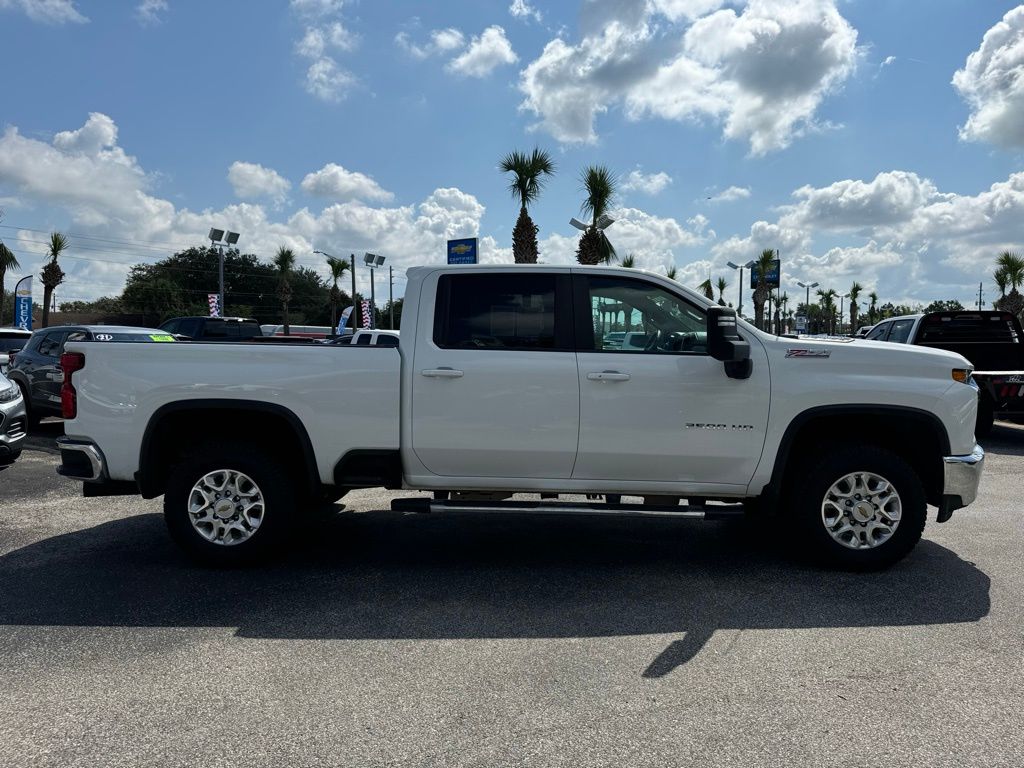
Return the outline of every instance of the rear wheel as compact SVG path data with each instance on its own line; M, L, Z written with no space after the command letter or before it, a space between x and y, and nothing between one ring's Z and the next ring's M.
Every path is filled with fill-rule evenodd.
M211 565L238 565L257 561L272 555L283 546L296 512L296 501L287 472L279 463L266 453L243 444L224 443L208 446L171 469L164 501L165 520L172 538L190 557Z
M924 490L916 472L904 459L884 449L868 445L851 445L810 458L795 476L788 506L802 552L822 565L852 570L874 570L888 567L906 556L920 539L926 521L927 509Z

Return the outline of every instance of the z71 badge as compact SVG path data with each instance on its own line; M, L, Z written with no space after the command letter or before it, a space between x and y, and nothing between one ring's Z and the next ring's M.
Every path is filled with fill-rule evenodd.
M829 358L832 352L828 350L798 349L788 349L785 356L787 358L801 357L818 358Z

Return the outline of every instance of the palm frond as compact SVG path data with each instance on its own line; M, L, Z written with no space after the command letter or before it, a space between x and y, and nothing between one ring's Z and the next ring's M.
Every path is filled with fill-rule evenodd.
M20 265L16 256L4 243L0 242L0 273L10 270L16 270L20 269Z
M589 166L582 171L581 178L582 185L581 191L585 192L586 196L581 207L582 214L590 217L595 226L600 216L606 214L612 205L616 195L618 181L614 174L605 166Z
M296 259L294 252L289 248L281 245L274 257L273 262L278 271L283 274L290 273L294 267Z
M513 173L508 189L512 196L520 200L521 206L525 208L539 197L544 185L544 176L553 175L555 168L555 164L548 153L535 147L531 154L516 150L507 154L499 164L499 169L504 173Z
M48 250L48 254L53 261L56 261L59 255L68 247L69 243L67 236L59 232L52 232L50 238L50 242Z

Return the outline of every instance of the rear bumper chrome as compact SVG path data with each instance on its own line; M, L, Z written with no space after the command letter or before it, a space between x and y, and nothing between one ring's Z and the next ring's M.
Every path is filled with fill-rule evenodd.
M59 475L88 482L100 482L107 479L107 471L104 457L98 448L92 443L64 438L58 438L57 445L61 453L61 463L57 470Z
M984 451L977 443L970 454L943 457L944 475L943 504L940 510L940 520L943 513L951 514L953 510L967 506L975 500L983 469L985 457Z

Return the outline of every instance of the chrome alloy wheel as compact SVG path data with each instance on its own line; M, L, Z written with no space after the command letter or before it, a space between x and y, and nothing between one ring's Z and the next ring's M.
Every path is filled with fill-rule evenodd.
M188 499L189 519L194 529L206 540L219 545L230 546L244 542L252 536L263 521L265 510L264 494L253 480L243 473L228 469L220 469L207 473L193 486Z
M840 544L851 549L869 549L882 545L893 535L899 524L903 512L900 496L888 480L874 473L862 471L847 474L836 481L825 494L821 507L822 521L830 536Z

